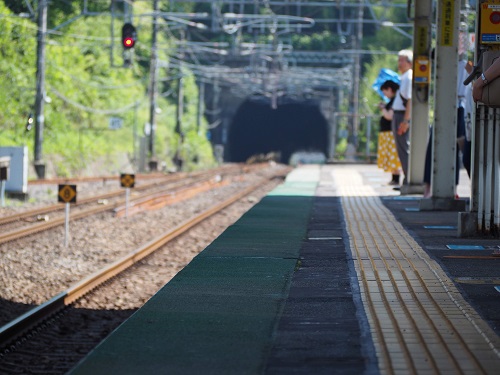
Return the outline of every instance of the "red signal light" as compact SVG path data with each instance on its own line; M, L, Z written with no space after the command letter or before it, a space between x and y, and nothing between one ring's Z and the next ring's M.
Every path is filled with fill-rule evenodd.
M122 45L125 49L129 49L134 47L137 37L136 29L133 25L129 23L125 23L122 28Z
M126 48L130 48L134 47L135 41L133 38L129 37L128 37L124 39L123 40L123 47Z

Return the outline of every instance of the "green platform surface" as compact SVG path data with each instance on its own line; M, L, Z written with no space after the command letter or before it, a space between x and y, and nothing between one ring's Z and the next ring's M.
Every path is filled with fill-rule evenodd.
M289 291L291 279L296 266L302 242L305 238L315 191L319 177L318 173L307 171L306 183L297 182L293 175L246 213L194 259L137 312L116 330L80 363L70 374L238 374L257 374L263 371L272 346L275 332Z

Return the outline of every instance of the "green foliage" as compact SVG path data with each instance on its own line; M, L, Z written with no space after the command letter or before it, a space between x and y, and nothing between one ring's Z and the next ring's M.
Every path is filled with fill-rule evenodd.
M49 6L49 28L59 25L64 25L46 36L46 90L50 103L44 103L45 125L43 135L43 158L53 167L47 172L67 176L83 173L92 162L111 163L120 155L126 154L132 162L137 146L134 141L142 135L142 128L149 120L149 100L148 95L151 28L151 18L137 17L134 22L138 30L138 42L136 46L134 62L130 68L124 68L120 41L121 19L115 19L113 24L108 12L98 16L80 17L80 6L64 1L52 1ZM20 18L11 13L10 8L17 13L27 11L26 6L20 6L19 1L0 0L0 74L1 78L0 103L3 109L0 113L0 146L28 145L29 158L33 158L34 131L26 132L25 127L28 114L33 112L36 89L36 23L32 20ZM193 77L189 76L185 81L186 107L183 121L186 125L187 136L185 142L186 160L196 160L189 163L190 168L203 167L213 163L209 142L194 130L197 112L197 88ZM174 132L175 104L158 95L157 107L163 110L157 117L155 148L159 161L169 163L176 150L176 136ZM163 49L170 43L161 32L158 41L160 47L159 58L163 61L169 60ZM138 2L134 7L134 15L152 11L150 2ZM108 11L110 7L102 2L89 2L89 11L96 12ZM109 130L110 117L120 117L123 121L122 129ZM159 81L168 73L160 68ZM111 39L112 24L115 38Z
M379 127L379 115L381 115L378 106L383 100L377 92L372 87L379 73L382 68L387 68L397 72L397 55L388 52L384 54L385 49L372 47L374 51L383 52L380 54L371 54L370 61L364 65L364 75L360 82L360 112L372 117L371 118L371 135L369 140L367 137L367 118L360 120L360 125L358 150L364 154L366 151L366 143L369 142L369 149L371 154L376 152Z
M340 43L340 39L338 35L334 35L329 31L323 31L320 33L315 33L311 35L303 34L296 34L292 36L292 45L295 51L296 50L327 51L338 49Z
M6 15L0 19L0 77L1 75L0 103L2 110L0 114L0 122L2 129L0 137L7 136L9 141L0 144L11 146L23 141L24 135L24 124L30 111L26 104L33 101L35 89L34 80L36 68L32 63L35 59L36 41L36 31L31 22L23 19L13 17L9 10L0 1L0 14Z
M55 173L66 176L81 173L91 162L117 160L116 156L126 154L131 160L136 157L137 137L141 137L144 125L149 121L150 111L148 94L152 23L150 18L139 15L151 12L152 1L133 1L133 20L138 32L138 42L134 50L134 62L130 68L124 68L120 36L122 21L123 3L116 4L117 19L111 20L108 1L87 1L88 11L99 16L81 17L83 1L51 0L49 4L48 27L52 29L57 26L57 32L48 33L46 49L46 91L52 102L44 104L45 126L43 144L43 157L52 164ZM0 146L12 146L27 145L32 159L34 132L25 132L25 126L28 114L33 112L36 84L37 25L33 19L19 18L16 14L30 12L26 2L18 0L0 0L0 104L2 108L0 115ZM214 164L210 145L205 136L207 125L204 117L198 130L197 113L198 90L193 73L183 69L184 107L182 121L183 143L175 131L176 107L177 99L174 94L168 97L158 96L157 106L161 111L156 118L155 149L159 161L172 168L172 158L179 152L189 170ZM361 81L360 112L367 114L376 114L376 104L381 100L370 87L381 67L396 69L394 52L408 47L409 39L394 29L376 24L364 24L362 49L385 50L385 55L364 55L363 77ZM351 42L336 34L336 26L318 23L311 29L289 35L294 50L311 51L332 51L351 48ZM202 4L160 1L162 11L211 12L211 4ZM405 8L373 7L376 19L407 23ZM178 80L173 78L178 72L159 69L159 92L176 91ZM162 23L158 42L160 61L168 61L167 49L174 43L169 32ZM316 16L335 19L341 17L336 6L317 9L305 7L304 12ZM236 43L237 35L216 34L207 37L212 41L225 41ZM109 131L109 121L111 116L123 119L123 128ZM242 40L269 42L270 37L243 35ZM362 130L359 136L360 142L368 142ZM254 11L254 4L245 8L246 14ZM346 148L342 141L337 148ZM397 0L393 3L407 3L403 0ZM355 16L353 11L345 17ZM263 7L262 13L270 13ZM366 18L371 16L365 11Z
M343 139L339 139L337 142L335 153L337 155L343 155L346 153L347 147L347 138L341 138Z
M370 46L380 46L391 51L398 51L407 47L412 41L401 32L411 33L412 27L406 27L384 26L381 24L372 24L364 26L363 37L363 47L367 48ZM406 8L402 8L390 7L386 8L380 7L374 7L373 11L378 20L383 21L391 21L398 24L406 24L411 25L411 21L408 20L406 12ZM406 3L406 1L394 1L394 3Z
M377 108L382 99L376 91L372 87L381 69L387 68L397 72L397 55L389 53L385 48L373 47L371 49L383 53L370 55L370 61L364 65L364 75L362 78L360 86L360 96L363 107L361 108L364 113L371 114L378 110ZM387 51L386 55L382 52Z

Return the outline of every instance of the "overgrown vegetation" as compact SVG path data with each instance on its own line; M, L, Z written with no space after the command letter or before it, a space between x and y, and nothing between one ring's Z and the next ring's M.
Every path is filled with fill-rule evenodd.
M97 1L89 11L105 13L79 18L80 10L79 6L60 1L52 1L49 6L49 29L66 24L47 36L46 53L46 100L44 105L45 125L43 136L43 158L47 165L47 174L63 176L91 173L90 169L107 162L111 163L109 172L117 172L131 164L135 164L144 127L148 123L150 110L148 96L151 25L151 18L139 18L137 25L140 43L135 47L135 60L130 68L124 68L120 38L121 19L114 22L114 40L110 38L112 25L108 4ZM36 42L37 26L34 20L17 17L18 12L27 12L20 1L0 1L0 72L1 80L0 101L1 146L28 146L30 163L33 157L34 130L26 131L25 127L29 113L33 113L36 90ZM175 133L176 80L169 77L178 73L159 68L159 84L156 121L155 149L159 162L173 169L172 160L177 151L184 158L184 168L188 170L210 166L214 163L210 144L205 136L206 121L202 121L201 129L197 129L197 86L192 74L185 69L184 87L185 105L182 127L184 143L179 142L179 134ZM169 61L165 52L170 42L161 34L159 38L159 59L164 62ZM151 12L151 3L139 2L133 7L136 14ZM110 116L124 120L121 129L109 130ZM171 96L163 96L164 92L171 92Z
M46 102L44 106L45 126L43 136L43 155L49 177L96 173L95 166L113 162L107 172L117 172L127 166L137 165L140 138L144 136L143 129L149 121L150 103L148 96L152 25L151 16L138 17L152 11L150 1L133 1L134 22L140 37L135 49L134 63L128 68L124 68L120 37L123 9L115 9L119 18L112 20L109 1L89 1L87 10L91 15L81 16L83 1L54 0L49 2L48 29L55 30L47 35L46 56ZM0 73L1 79L0 102L0 146L28 146L31 166L34 146L34 130L26 131L25 126L29 114L33 113L36 89L36 66L37 30L36 17L22 18L18 14L30 12L25 2L17 0L0 0ZM181 156L186 170L208 167L214 163L211 146L206 137L207 122L203 119L198 130L197 115L198 88L192 73L184 69L184 112L182 118L182 139L176 128L176 94L178 71L163 67L159 71L159 91L156 116L155 151L159 162L169 168L174 168L173 159L176 154ZM409 47L411 40L380 25L365 24L362 50L387 50L387 54L364 54L361 87L360 110L370 114L380 99L371 88L371 84L381 67L396 69L395 55L390 52ZM289 41L296 50L335 51L351 41L323 22L305 33L292 35ZM175 37L166 27L162 27L158 42L159 57L165 67L169 59L167 51L174 43ZM379 9L379 19L398 19L406 23L404 8ZM210 4L176 3L176 11L210 11ZM123 119L123 125L120 129L110 130L109 124L111 116ZM338 16L336 8L322 8L320 17L333 18ZM213 40L231 40L229 36L213 35ZM172 10L167 3L162 1L164 10ZM34 177L34 171L30 169L30 177Z

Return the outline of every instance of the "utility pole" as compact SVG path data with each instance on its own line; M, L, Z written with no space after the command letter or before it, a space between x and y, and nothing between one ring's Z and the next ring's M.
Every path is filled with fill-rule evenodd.
M363 35L363 17L364 9L362 5L362 1L360 0L360 6L358 7L357 24L357 28L356 35L354 39L355 43L354 42L355 48L358 52L355 54L354 61L353 83L352 102L352 110L353 114L352 121L352 136L351 141L353 146L357 149L358 143L359 119L359 87L361 67L361 55L359 51L361 49L361 43Z
M177 91L177 97L176 120L176 125L175 130L179 137L178 142L177 149L173 160L175 165L177 166L177 170L182 170L183 162L181 152L182 147L184 140L184 136L182 128L182 118L184 111L184 91L183 66L182 62L184 58L184 54L182 51L179 55L180 62L179 69L179 75ZM184 43L187 39L184 30L181 30L180 40Z
M184 82L182 75L182 64L179 69L180 75L178 82L177 98L176 119L176 125L175 130L179 137L176 153L174 158L174 162L179 170L182 170L183 163L181 151L184 140L184 136L182 128L182 118L184 110L184 92L183 88Z
M111 37L110 50L110 64L113 68L114 64L114 28L115 8L115 0L112 0L110 10L111 8L111 18L110 33Z
M44 118L45 81L45 37L47 29L47 0L39 0L38 7L38 20L37 43L37 61L36 84L35 113L35 133L34 156L34 165L37 176L40 179L45 178L45 165L42 159L42 146L43 140Z
M158 0L154 0L153 11L154 12L153 19L152 45L150 65L150 90L149 94L150 98L150 124L149 147L149 167L150 171L156 171L158 168L158 162L156 159L154 143L155 141L156 114L157 88L157 40L158 26L157 22L158 20L159 4Z
M200 134L201 128L201 124L203 113L204 102L205 92L205 84L202 80L200 83L199 89L197 115L197 133Z

